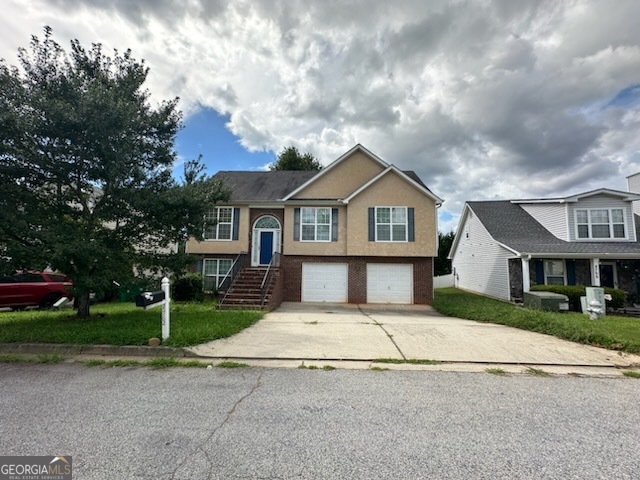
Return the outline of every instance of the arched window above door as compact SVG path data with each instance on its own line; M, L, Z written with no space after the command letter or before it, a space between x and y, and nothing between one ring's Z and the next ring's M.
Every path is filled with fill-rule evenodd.
M255 229L279 229L280 225L277 219L271 216L264 216L257 220L254 226Z

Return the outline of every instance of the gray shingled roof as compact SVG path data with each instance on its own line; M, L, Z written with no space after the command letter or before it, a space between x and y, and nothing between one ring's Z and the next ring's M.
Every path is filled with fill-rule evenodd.
M433 193L423 182L415 172L410 170L406 170L402 172L421 186L428 190L429 192Z
M214 180L222 180L225 185L232 190L231 201L241 202L246 201L275 201L281 199L317 174L319 172L313 171L220 171L213 176Z
M222 181L232 191L231 201L239 202L262 201L273 201L280 200L316 175L318 171L220 171L212 178ZM403 171L406 175L428 190L428 188L413 171Z
M545 228L519 205L506 201L475 201L467 203L495 240L520 253L579 254L640 254L640 242L567 242L556 237ZM634 214L636 232L640 232L640 217Z

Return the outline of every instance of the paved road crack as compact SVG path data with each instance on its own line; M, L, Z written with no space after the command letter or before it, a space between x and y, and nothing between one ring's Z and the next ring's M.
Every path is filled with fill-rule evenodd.
M261 385L261 380L264 372L261 372L258 376L255 383L249 392L238 399L232 406L220 424L216 426L206 438L196 446L192 453L188 455L185 459L176 466L171 476L172 479L176 478L179 469L189 461L189 459L200 453L202 453L206 459L209 466L207 478L211 478L211 474L213 469L213 462L208 453L203 447L215 436L218 431L224 427L233 415L240 404L254 393Z
M358 306L358 310L364 315L374 322L374 324L380 327L384 332L396 348L400 354L403 359L405 360L407 359L403 352L401 350L391 334L384 328L383 324L379 323L374 317L362 310L362 309L359 304Z

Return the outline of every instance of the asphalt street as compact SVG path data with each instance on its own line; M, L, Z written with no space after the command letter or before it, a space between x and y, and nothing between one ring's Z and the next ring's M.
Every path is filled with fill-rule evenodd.
M116 368L88 367L77 364L42 365L0 364L0 455L72 455L75 479L501 479L566 479L637 478L640 471L640 380L629 378L538 377L519 375L503 377L483 373L270 369L183 369L153 370L141 367Z

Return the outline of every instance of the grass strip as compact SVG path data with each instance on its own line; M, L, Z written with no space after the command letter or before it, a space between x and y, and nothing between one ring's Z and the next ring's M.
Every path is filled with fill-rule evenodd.
M0 312L0 343L44 343L90 345L147 345L150 337L161 337L161 317L159 309L142 310L129 303L110 303L93 306L91 310L92 316L87 319L78 319L73 310L52 311L30 310L19 312ZM233 335L257 322L264 314L259 311L222 311L214 309L215 304L211 302L173 302L171 309L171 335L163 345L177 347L190 346Z
M501 368L486 368L485 371L487 373L499 376L506 376L507 374L507 372Z
M36 356L30 355L26 355L4 354L0 356L0 363L40 363L40 360Z
M218 362L217 367L224 368L248 368L249 366L248 364L232 361L223 361L219 363Z
M62 362L66 359L62 354L56 353L50 354L25 355L9 354L0 354L0 363L28 363L51 364L57 364Z
M531 331L555 336L563 339L585 344L633 353L640 353L640 318L613 316L608 315L599 320L595 321L580 313L568 312L563 313L535 310L517 306L511 303L474 294L453 288L436 289L433 306L436 310L444 315L483 322L500 324Z
M206 368L209 364L197 360L181 361L179 359L172 357L155 357L144 361L132 359L117 359L113 360L95 359L91 359L81 362L87 366L116 367L143 366L147 366L156 369L162 369L171 367L198 368Z
M529 367L523 371L526 373L533 376L546 377L550 376L551 375L547 372L541 369L533 367Z

